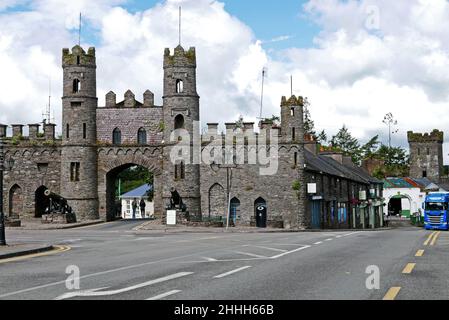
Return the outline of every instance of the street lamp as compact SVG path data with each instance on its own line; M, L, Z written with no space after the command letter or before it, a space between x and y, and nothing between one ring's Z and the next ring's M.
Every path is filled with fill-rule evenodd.
M4 158L3 142L3 138L0 138L0 246L6 246L5 231L5 218L4 214L3 193L3 174L4 170L6 170L10 171L14 165L14 159L10 157L6 162Z
M229 228L230 215L231 197L232 179L233 169L237 169L239 168L237 164L235 162L235 157L233 163L234 164L229 164L221 165L223 164L218 164L214 161L211 165L211 169L215 172L217 172L221 169L226 169L227 177L227 215L226 230L230 229Z

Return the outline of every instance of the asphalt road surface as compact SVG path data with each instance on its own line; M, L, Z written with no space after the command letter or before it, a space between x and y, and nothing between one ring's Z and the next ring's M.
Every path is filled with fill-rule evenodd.
M437 233L415 228L368 232L246 233L203 233L199 234L187 233L170 234L132 231L140 222L118 222L70 230L40 231L8 231L9 242L31 241L66 246L67 251L4 262L0 261L0 299L59 299L156 300L160 299L177 300L278 300L355 299L359 300L404 299L432 300L449 298L449 233ZM79 270L79 289L76 279Z

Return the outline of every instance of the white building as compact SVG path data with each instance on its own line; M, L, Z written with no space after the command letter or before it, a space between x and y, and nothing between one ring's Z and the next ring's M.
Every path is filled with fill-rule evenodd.
M123 219L139 219L150 218L154 217L154 202L148 201L148 195L152 190L152 185L145 184L141 186L124 194L120 197L121 201L121 214ZM146 204L145 211L144 215L142 215L140 207L140 202L143 198ZM136 212L133 218L132 202L136 199L137 205Z

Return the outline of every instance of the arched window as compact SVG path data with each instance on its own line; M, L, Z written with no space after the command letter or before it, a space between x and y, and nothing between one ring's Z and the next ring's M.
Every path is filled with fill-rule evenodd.
M146 145L147 143L147 134L145 129L144 128L140 128L138 131L138 144L142 145Z
M73 82L73 93L77 93L80 92L81 88L81 84L80 80L76 79L74 79Z
M183 85L183 81L178 79L177 81L176 79L176 93L183 93L184 89Z
M115 128L113 132L113 144L116 145L120 145L121 143L121 133L120 129L116 128Z
M175 130L179 129L183 129L184 127L184 122L185 124L184 117L181 115L179 115L175 117L174 126Z

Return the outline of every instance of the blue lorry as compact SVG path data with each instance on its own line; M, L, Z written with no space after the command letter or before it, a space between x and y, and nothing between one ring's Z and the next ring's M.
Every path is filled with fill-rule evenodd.
M448 218L449 200L449 193L435 193L427 195L424 207L424 214L425 212L424 221L425 229L430 230L449 230Z

